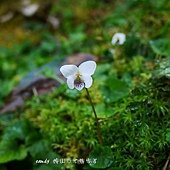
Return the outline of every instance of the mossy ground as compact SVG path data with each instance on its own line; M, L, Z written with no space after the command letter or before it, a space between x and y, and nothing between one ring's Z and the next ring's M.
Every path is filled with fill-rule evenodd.
M75 1L60 0L55 2L51 1L45 3L41 1L33 1L40 4L40 10L32 17L28 18L23 16L19 11L21 2L3 1L0 7L0 16L10 11L15 13L14 18L5 23L1 23L0 34L0 79L0 106L3 106L6 101L9 94L27 73L47 63L56 59L63 58L76 53L90 53L97 56L97 69L94 75L94 81L93 86L89 89L98 115L103 137L103 146L99 145L96 133L96 126L92 111L85 90L79 92L75 90L69 90L66 85L61 85L49 93L41 96L34 96L27 101L23 108L9 113L2 114L0 118L0 168L5 169L14 169L18 170L28 166L28 169L69 169L73 170L80 169L105 169L110 170L119 169L148 170L163 169L169 155L170 135L170 108L169 104L170 100L169 94L170 90L170 43L169 39L170 35L169 30L170 22L169 18L170 14L170 4L168 0L158 0L154 1L148 0L134 1L128 0L114 1L108 0L96 1ZM83 164L36 164L36 160L49 158L51 161L55 158L88 159L86 158L96 158L101 161L96 164L87 163ZM117 32L122 32L126 34L127 38L125 44L121 46L111 44L112 35ZM59 21L59 27L56 29L52 28L46 20L48 15L54 15ZM45 8L47 11L44 15Z

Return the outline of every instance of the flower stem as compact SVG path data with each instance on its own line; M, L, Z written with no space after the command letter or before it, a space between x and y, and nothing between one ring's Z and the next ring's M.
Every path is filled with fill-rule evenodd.
M97 133L98 139L100 144L104 143L103 142L101 131L100 124L98 120L97 114L96 113L95 108L93 103L89 92L87 88L85 88L86 90L89 101L92 107L93 112L95 117L97 128Z

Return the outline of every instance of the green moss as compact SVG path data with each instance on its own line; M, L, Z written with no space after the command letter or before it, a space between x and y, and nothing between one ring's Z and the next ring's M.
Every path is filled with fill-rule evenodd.
M90 163L82 166L73 164L67 165L63 165L68 169L91 169L105 167L111 169L118 168L133 170L145 170L160 169L164 166L169 154L170 135L170 115L170 99L169 95L170 89L169 69L170 61L168 56L168 52L169 41L164 38L169 36L169 22L168 18L169 14L169 3L167 0L159 1L134 1L126 0L110 2L106 0L89 2L81 1L74 1L70 3L66 0L60 0L49 8L49 14L57 17L61 23L57 30L52 30L48 24L43 21L39 21L39 17L25 18L19 14L12 20L2 25L0 34L1 38L0 43L0 61L1 86L0 91L0 106L5 102L5 98L27 73L56 58L62 58L74 53L85 52L93 52L97 59L97 69L93 77L94 81L93 85L89 90L98 115L103 137L103 146L99 145L96 132L96 125L92 110L85 90L81 91L71 90L66 87L66 85L62 85L48 94L41 96L34 96L28 100L24 108L18 111L12 112L12 118L7 114L0 118L1 139L0 146L0 151L3 147L3 166L7 166L19 158L21 163L29 162L31 168L44 168L35 164L35 160L40 154L44 159L43 148L50 157L75 158L80 158L97 157L102 161L95 165ZM110 42L112 37L115 32L123 32L127 34L127 39L124 45L120 46L112 46ZM11 6L4 1L0 9L0 13L4 14L11 9L15 11L18 7L18 3L11 2ZM17 149L11 152L8 149L12 144L21 149L21 153L17 153ZM35 1L41 3L42 6L46 6L45 1ZM102 153L107 154L107 158L102 157ZM47 168L56 169L50 165ZM148 42L153 39L154 44ZM103 148L107 148L105 153ZM57 47L56 43L61 45ZM9 152L13 154L8 155Z

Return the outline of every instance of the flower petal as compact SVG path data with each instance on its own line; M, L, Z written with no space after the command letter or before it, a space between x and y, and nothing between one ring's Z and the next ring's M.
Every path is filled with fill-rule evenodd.
M75 86L76 89L80 91L84 88L84 83L82 83L80 84Z
M60 68L60 72L62 73L64 77L69 78L67 77L71 76L75 75L78 71L78 67L75 65L65 65Z
M122 33L119 33L119 40L118 44L120 45L124 44L124 43L126 39L126 35Z
M91 76L82 76L82 78L85 84L86 89L87 88L91 87L91 86L93 82L93 80Z
M67 78L67 84L70 89L74 89L74 78L75 77L71 76Z
M126 35L123 33L117 33L113 35L111 43L113 44L111 45L119 44L120 45L124 44L124 43L126 40Z
M112 38L111 44L114 45L117 43L118 39L118 37L114 35Z
M93 75L95 71L96 67L96 63L93 61L85 61L87 62L82 62L84 63L80 64L79 68L80 74L85 75Z

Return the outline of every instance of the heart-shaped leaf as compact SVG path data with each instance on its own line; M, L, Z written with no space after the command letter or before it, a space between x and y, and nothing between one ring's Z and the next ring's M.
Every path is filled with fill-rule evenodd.
M103 169L110 167L113 162L113 158L112 151L110 148L111 147L105 146L99 146L101 145L97 146L96 147L90 154L88 159L87 157L87 162L92 168Z

